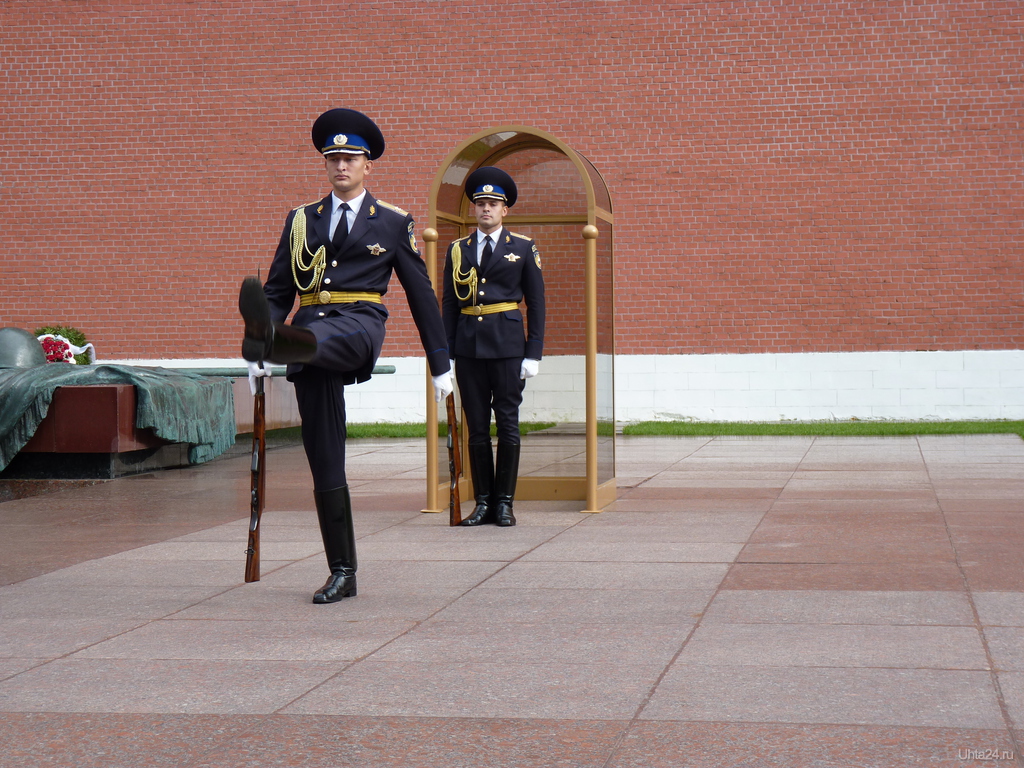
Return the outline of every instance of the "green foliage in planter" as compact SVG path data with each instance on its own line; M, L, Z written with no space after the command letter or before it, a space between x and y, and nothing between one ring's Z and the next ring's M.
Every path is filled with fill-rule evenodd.
M68 340L71 344L77 347L83 347L87 342L85 335L77 329L69 326L47 326L38 329L33 332L36 337L46 334L61 336ZM76 364L89 364L89 356L87 352L75 356Z

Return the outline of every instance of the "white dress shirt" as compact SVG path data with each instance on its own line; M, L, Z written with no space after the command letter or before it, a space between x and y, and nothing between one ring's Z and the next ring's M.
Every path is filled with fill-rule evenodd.
M347 219L348 231L351 231L364 198L366 194L365 188L362 193L351 201L342 201L332 191L332 207L330 231L330 235L332 239L339 222L342 211L341 206L343 202L347 202L351 209L346 213Z
M488 235L478 228L477 232L478 236L477 251L477 262L481 269L484 265L482 261L485 243L484 238L491 238L492 250L496 250L497 243L504 227L500 227Z

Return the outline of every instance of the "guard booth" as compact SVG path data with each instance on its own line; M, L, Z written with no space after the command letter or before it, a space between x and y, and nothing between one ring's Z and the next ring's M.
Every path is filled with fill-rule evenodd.
M441 276L448 244L477 228L464 192L465 178L480 166L498 166L515 179L520 195L503 224L510 230L536 239L545 281L546 325L541 373L527 381L520 415L521 421L555 422L555 426L523 435L516 500L580 500L583 511L597 512L616 499L615 462L613 241L613 220L610 196L602 177L590 162L555 137L537 129L513 125L490 128L464 141L443 161L431 189L428 228L424 231L426 265L440 298L443 283ZM446 440L436 439L439 415L427 376L427 512L443 512L449 505L449 474ZM461 499L472 508L472 489L468 462L464 460ZM466 435L462 429L462 457L466 457Z

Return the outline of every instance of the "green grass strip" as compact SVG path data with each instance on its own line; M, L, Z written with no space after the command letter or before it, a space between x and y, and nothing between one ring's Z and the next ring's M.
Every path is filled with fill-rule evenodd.
M658 422L648 421L625 425L623 429L623 435L652 436L720 436L908 436L931 435L1011 433L1024 437L1024 421L951 421L929 422L862 421L768 422Z
M952 421L930 422L868 421L766 422L662 422L648 421L623 425L622 434L630 436L900 436L974 434L1017 434L1024 439L1024 421L997 420L993 421ZM422 423L355 423L348 425L348 438L353 439L422 438L426 437L426 425ZM301 441L299 427L274 430L268 433L268 442ZM556 422L520 422L520 433L524 435L556 426ZM599 422L598 435L611 435L613 425ZM438 437L446 436L446 425L442 420L438 426ZM490 433L496 434L493 424Z

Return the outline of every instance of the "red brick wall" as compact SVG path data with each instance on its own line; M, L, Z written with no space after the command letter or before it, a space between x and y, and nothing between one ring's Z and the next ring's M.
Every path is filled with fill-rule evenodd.
M486 7L462 0L360 3L355 18L324 2L7 1L0 4L0 143L4 257L0 294L0 325L72 324L84 331L103 356L237 356L239 329L234 300L240 276L267 268L287 210L327 193L322 165L309 143L309 126L318 113L331 106L352 106L377 118L390 144L370 179L374 194L411 210L424 228L429 188L441 161L463 139L491 125L517 123L551 132L594 162L612 190L615 218L617 352L648 353L1018 348L1024 344L1022 293L1024 10L1019 2L632 3L617 1L508 2ZM415 354L418 344L395 280L387 355ZM549 264L558 244L540 244Z

